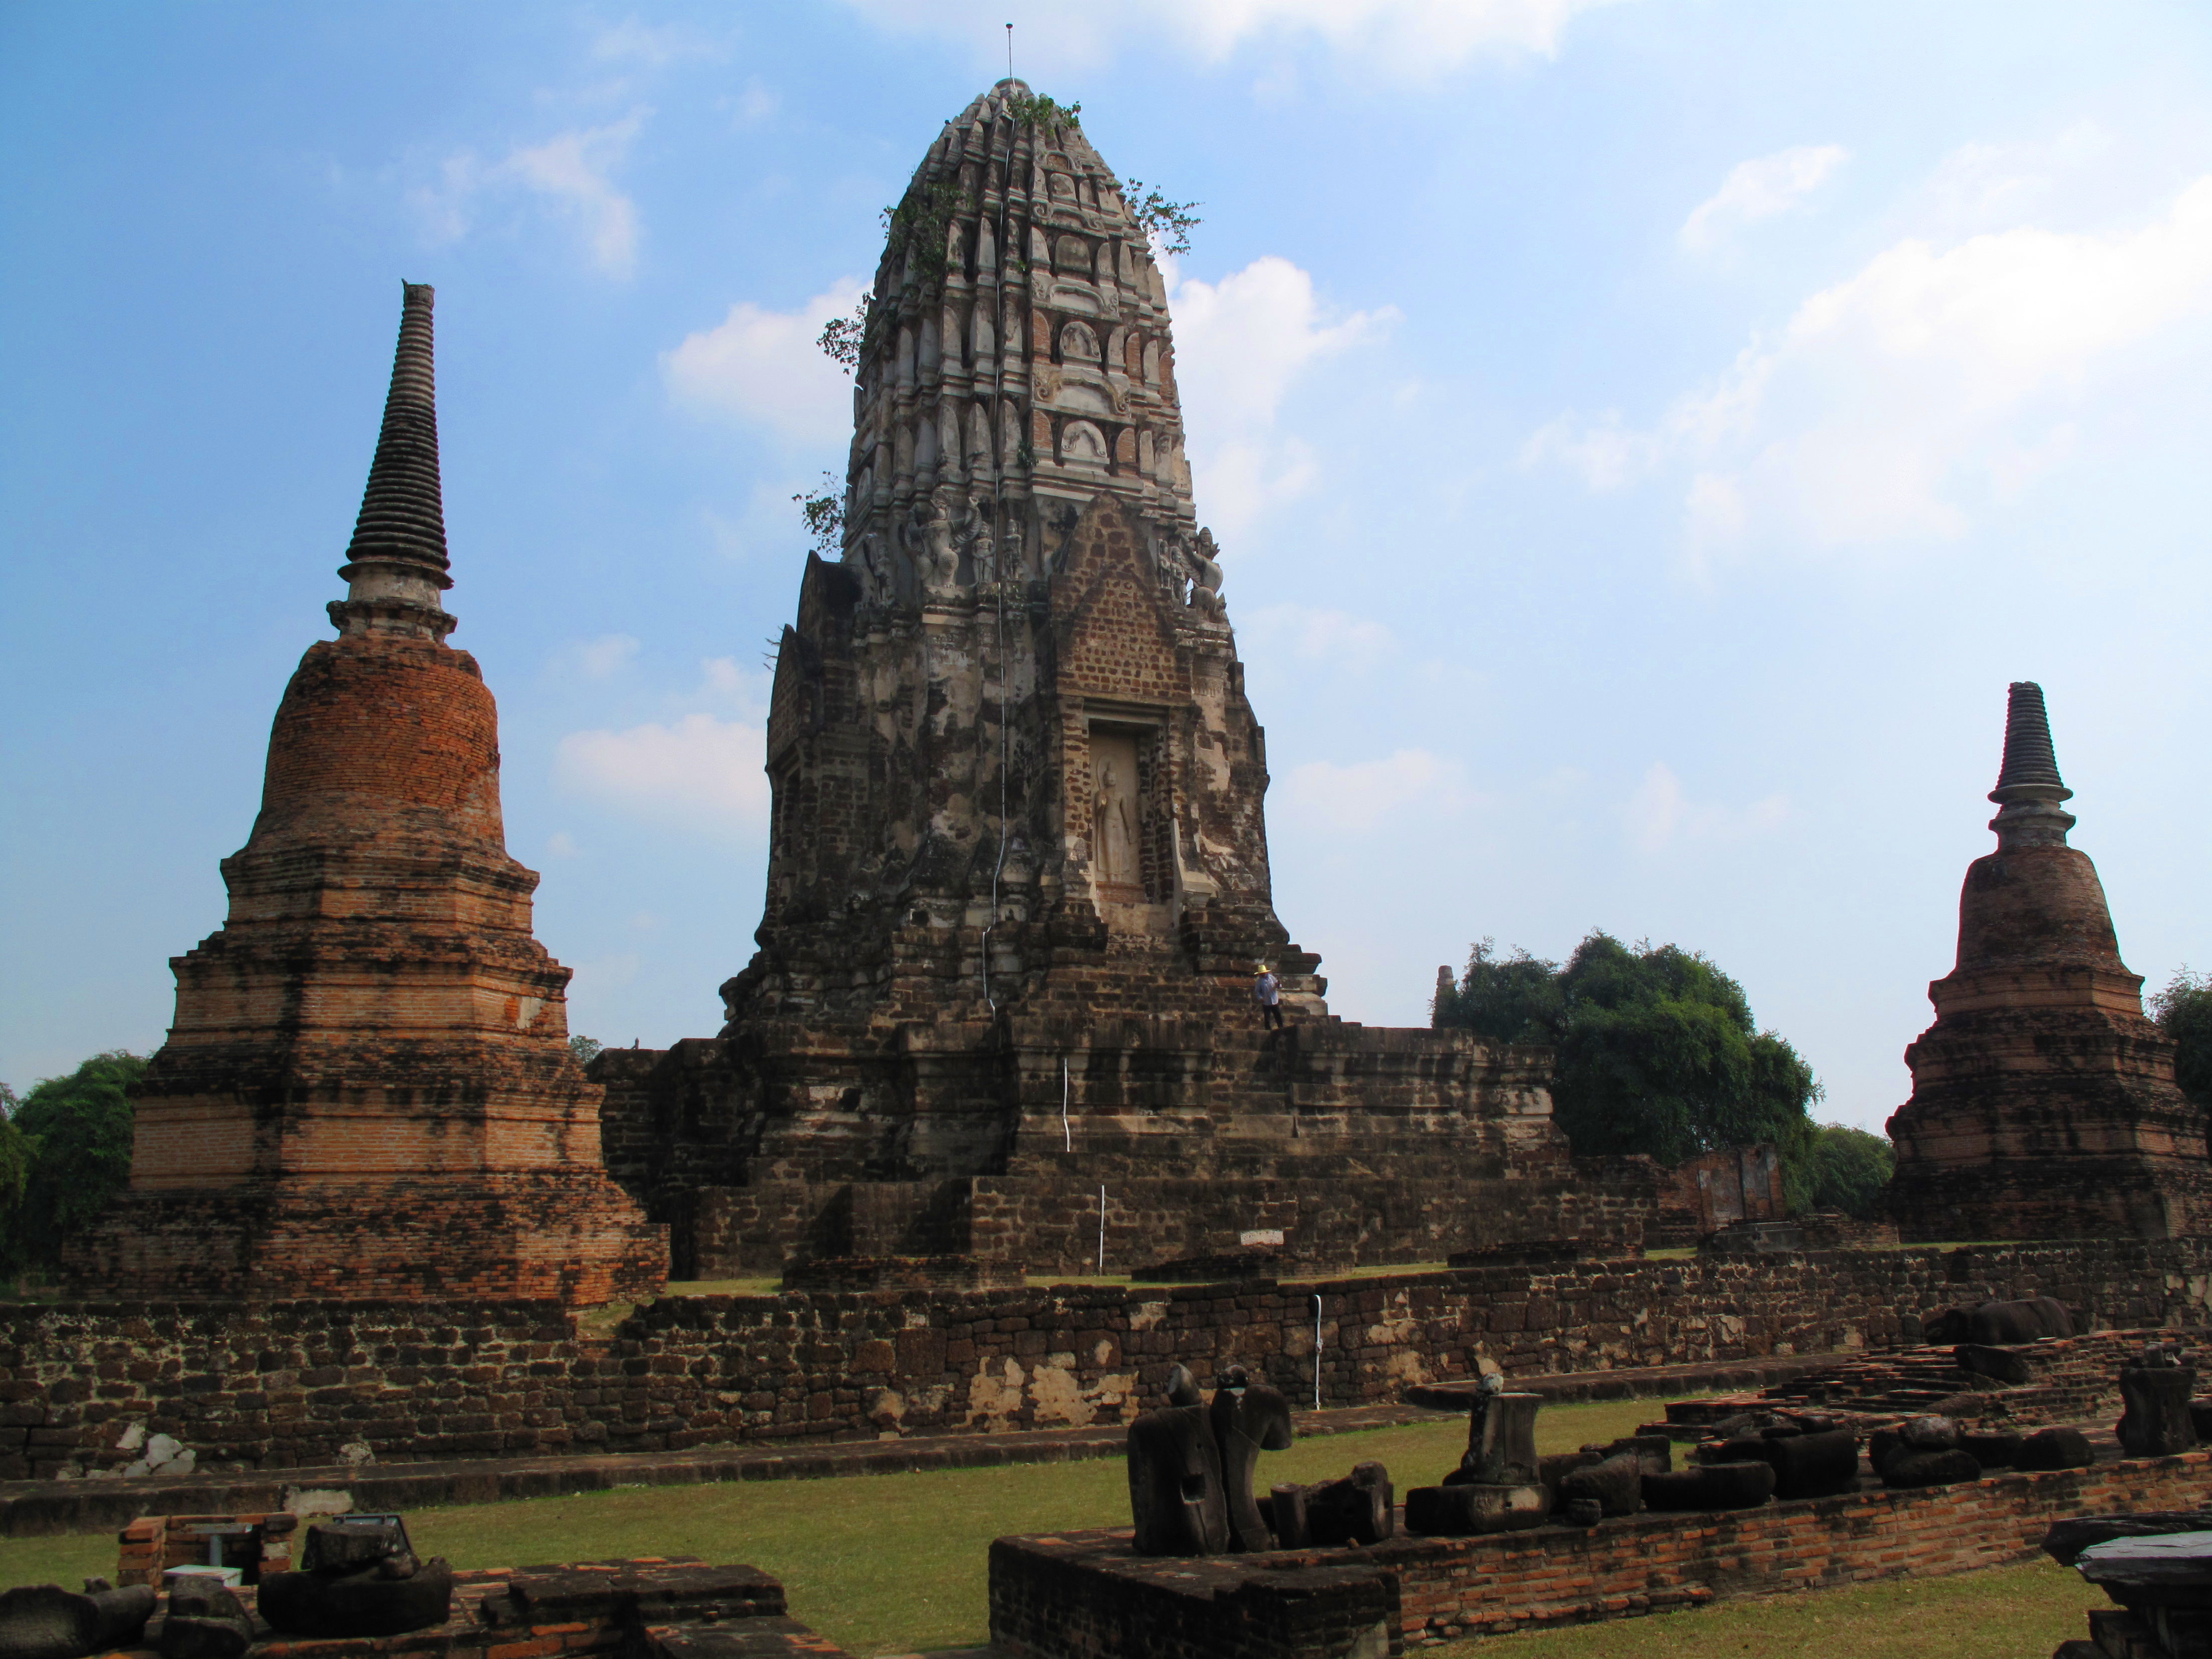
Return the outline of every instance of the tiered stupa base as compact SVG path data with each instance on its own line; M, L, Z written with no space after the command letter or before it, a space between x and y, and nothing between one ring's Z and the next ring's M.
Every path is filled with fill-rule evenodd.
M607 1182L548 1170L472 1177L317 1182L260 1182L228 1192L131 1193L72 1260L72 1279L84 1294L128 1298L322 1298L337 1300L552 1300L575 1306L635 1300L658 1293L665 1279L665 1235Z

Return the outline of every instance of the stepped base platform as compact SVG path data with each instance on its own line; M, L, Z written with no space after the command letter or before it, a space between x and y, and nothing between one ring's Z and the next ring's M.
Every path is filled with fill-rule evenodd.
M1133 1659L1157 1653L1201 1651L1219 1659L1376 1659L1429 1642L1634 1616L1732 1599L1903 1577L1948 1576L2033 1559L2050 1524L2068 1516L2197 1505L2212 1480L2212 1451L2151 1459L2119 1459L2107 1431L2094 1468L2028 1474L2006 1472L1952 1486L1768 1503L1754 1509L1690 1514L1650 1513L1606 1520L1589 1529L1555 1523L1522 1532L1463 1538L1400 1535L1366 1548L1287 1551L1196 1559L1138 1558L1121 1528L999 1539L991 1548L992 1642L1009 1659Z

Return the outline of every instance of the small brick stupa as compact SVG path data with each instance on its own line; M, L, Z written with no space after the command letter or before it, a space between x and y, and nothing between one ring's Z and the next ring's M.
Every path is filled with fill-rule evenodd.
M1914 1079L1913 1096L1887 1122L1899 1161L1887 1202L1906 1241L2129 1236L2163 1238L2201 1231L2212 1218L2212 1164L2208 1164L2205 1114L2191 1105L2175 1084L2174 1044L2143 1015L2138 976L2121 961L2106 897L2092 860L2065 842L2076 819L2060 805L2072 795L2059 777L2040 687L2018 682L2011 685L2003 760L1996 790L1997 849L1971 865L1962 890L1957 966L1929 988L1937 1020L1905 1054Z
M752 962L721 988L727 1021L720 1037L605 1056L611 1166L676 1228L678 1268L708 1277L842 1255L951 1254L1056 1269L1153 1263L1259 1246L1332 1261L1436 1260L1462 1248L1586 1234L1611 1198L1577 1172L1549 1111L1550 1055L1443 1030L1366 1029L1331 1017L1316 956L1293 945L1274 908L1264 811L1267 745L1246 690L1213 537L1199 525L1185 447L1165 280L1120 181L1071 119L1009 79L945 125L894 215L853 358L857 392L840 558L809 558L777 659L765 756L774 793L764 915ZM1263 1031L1251 986L1261 962L1280 977L1290 1029Z
M434 398L431 288L408 284L390 396L363 504L344 568L349 596L329 607L342 637L312 645L289 683L273 724L261 810L246 847L222 865L231 902L226 926L173 965L179 984L174 1024L138 1088L133 1169L128 1190L66 1263L79 1291L137 1297L500 1297L594 1303L653 1292L665 1279L666 1237L603 1171L598 1088L580 1070L567 1043L564 994L569 975L532 938L531 896L538 879L503 847L495 707L473 658L442 642L452 630Z

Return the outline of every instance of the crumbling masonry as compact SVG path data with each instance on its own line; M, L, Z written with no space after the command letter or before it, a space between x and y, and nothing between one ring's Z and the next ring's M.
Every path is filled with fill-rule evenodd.
M179 984L174 1025L135 1093L137 1130L130 1188L65 1262L82 1293L124 1297L545 1297L592 1304L656 1291L665 1277L665 1237L605 1174L596 1087L582 1076L567 1045L564 994L569 975L532 937L531 896L538 879L503 847L496 708L473 658L443 643L456 623L441 602L450 586L437 453L430 288L410 284L383 428L345 567L349 595L329 607L341 637L311 646L287 688L272 728L261 811L246 846L222 865L231 904L226 926L172 964Z
M1365 1030L1328 1015L1316 957L1291 944L1273 907L1263 810L1267 762L1222 595L1223 567L1193 505L1164 280L1117 182L1078 130L1005 81L945 125L894 216L859 350L842 558L810 558L778 655L766 750L775 815L758 954L722 988L728 1021L719 1037L603 1056L611 1168L673 1230L678 1272L710 1276L844 1255L957 1254L1064 1269L1097 1261L1103 1226L1109 1266L1235 1247L1245 1233L1279 1231L1291 1255L1336 1262L1419 1259L1505 1239L1585 1235L1633 1243L1650 1193L1575 1170L1550 1115L1547 1055L1442 1031ZM1282 975L1291 1029L1263 1036L1248 988L1261 961Z

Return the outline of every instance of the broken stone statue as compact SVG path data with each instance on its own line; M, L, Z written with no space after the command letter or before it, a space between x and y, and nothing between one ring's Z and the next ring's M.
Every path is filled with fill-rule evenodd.
M1127 1444L1127 1470L1137 1554L1157 1556L1197 1556L1271 1548L1267 1520L1252 1496L1251 1481L1259 1450L1287 1449L1293 1438L1288 1401L1279 1390L1251 1381L1243 1367L1232 1367L1219 1378L1210 1408L1188 1369L1178 1364L1169 1374L1167 1407L1143 1413L1131 1424Z
M449 1615L453 1578L446 1560L417 1561L399 1515L361 1513L310 1525L298 1569L264 1578L259 1589L259 1611L271 1626L285 1634L313 1637L396 1635L441 1624Z
M1503 1376L1492 1373L1480 1378L1470 1410L1468 1445L1459 1467L1437 1486L1414 1488L1407 1493L1406 1511L1409 1532L1458 1534L1518 1530L1540 1525L1548 1518L1553 1499L1542 1483L1533 1431L1540 1395L1505 1391Z

